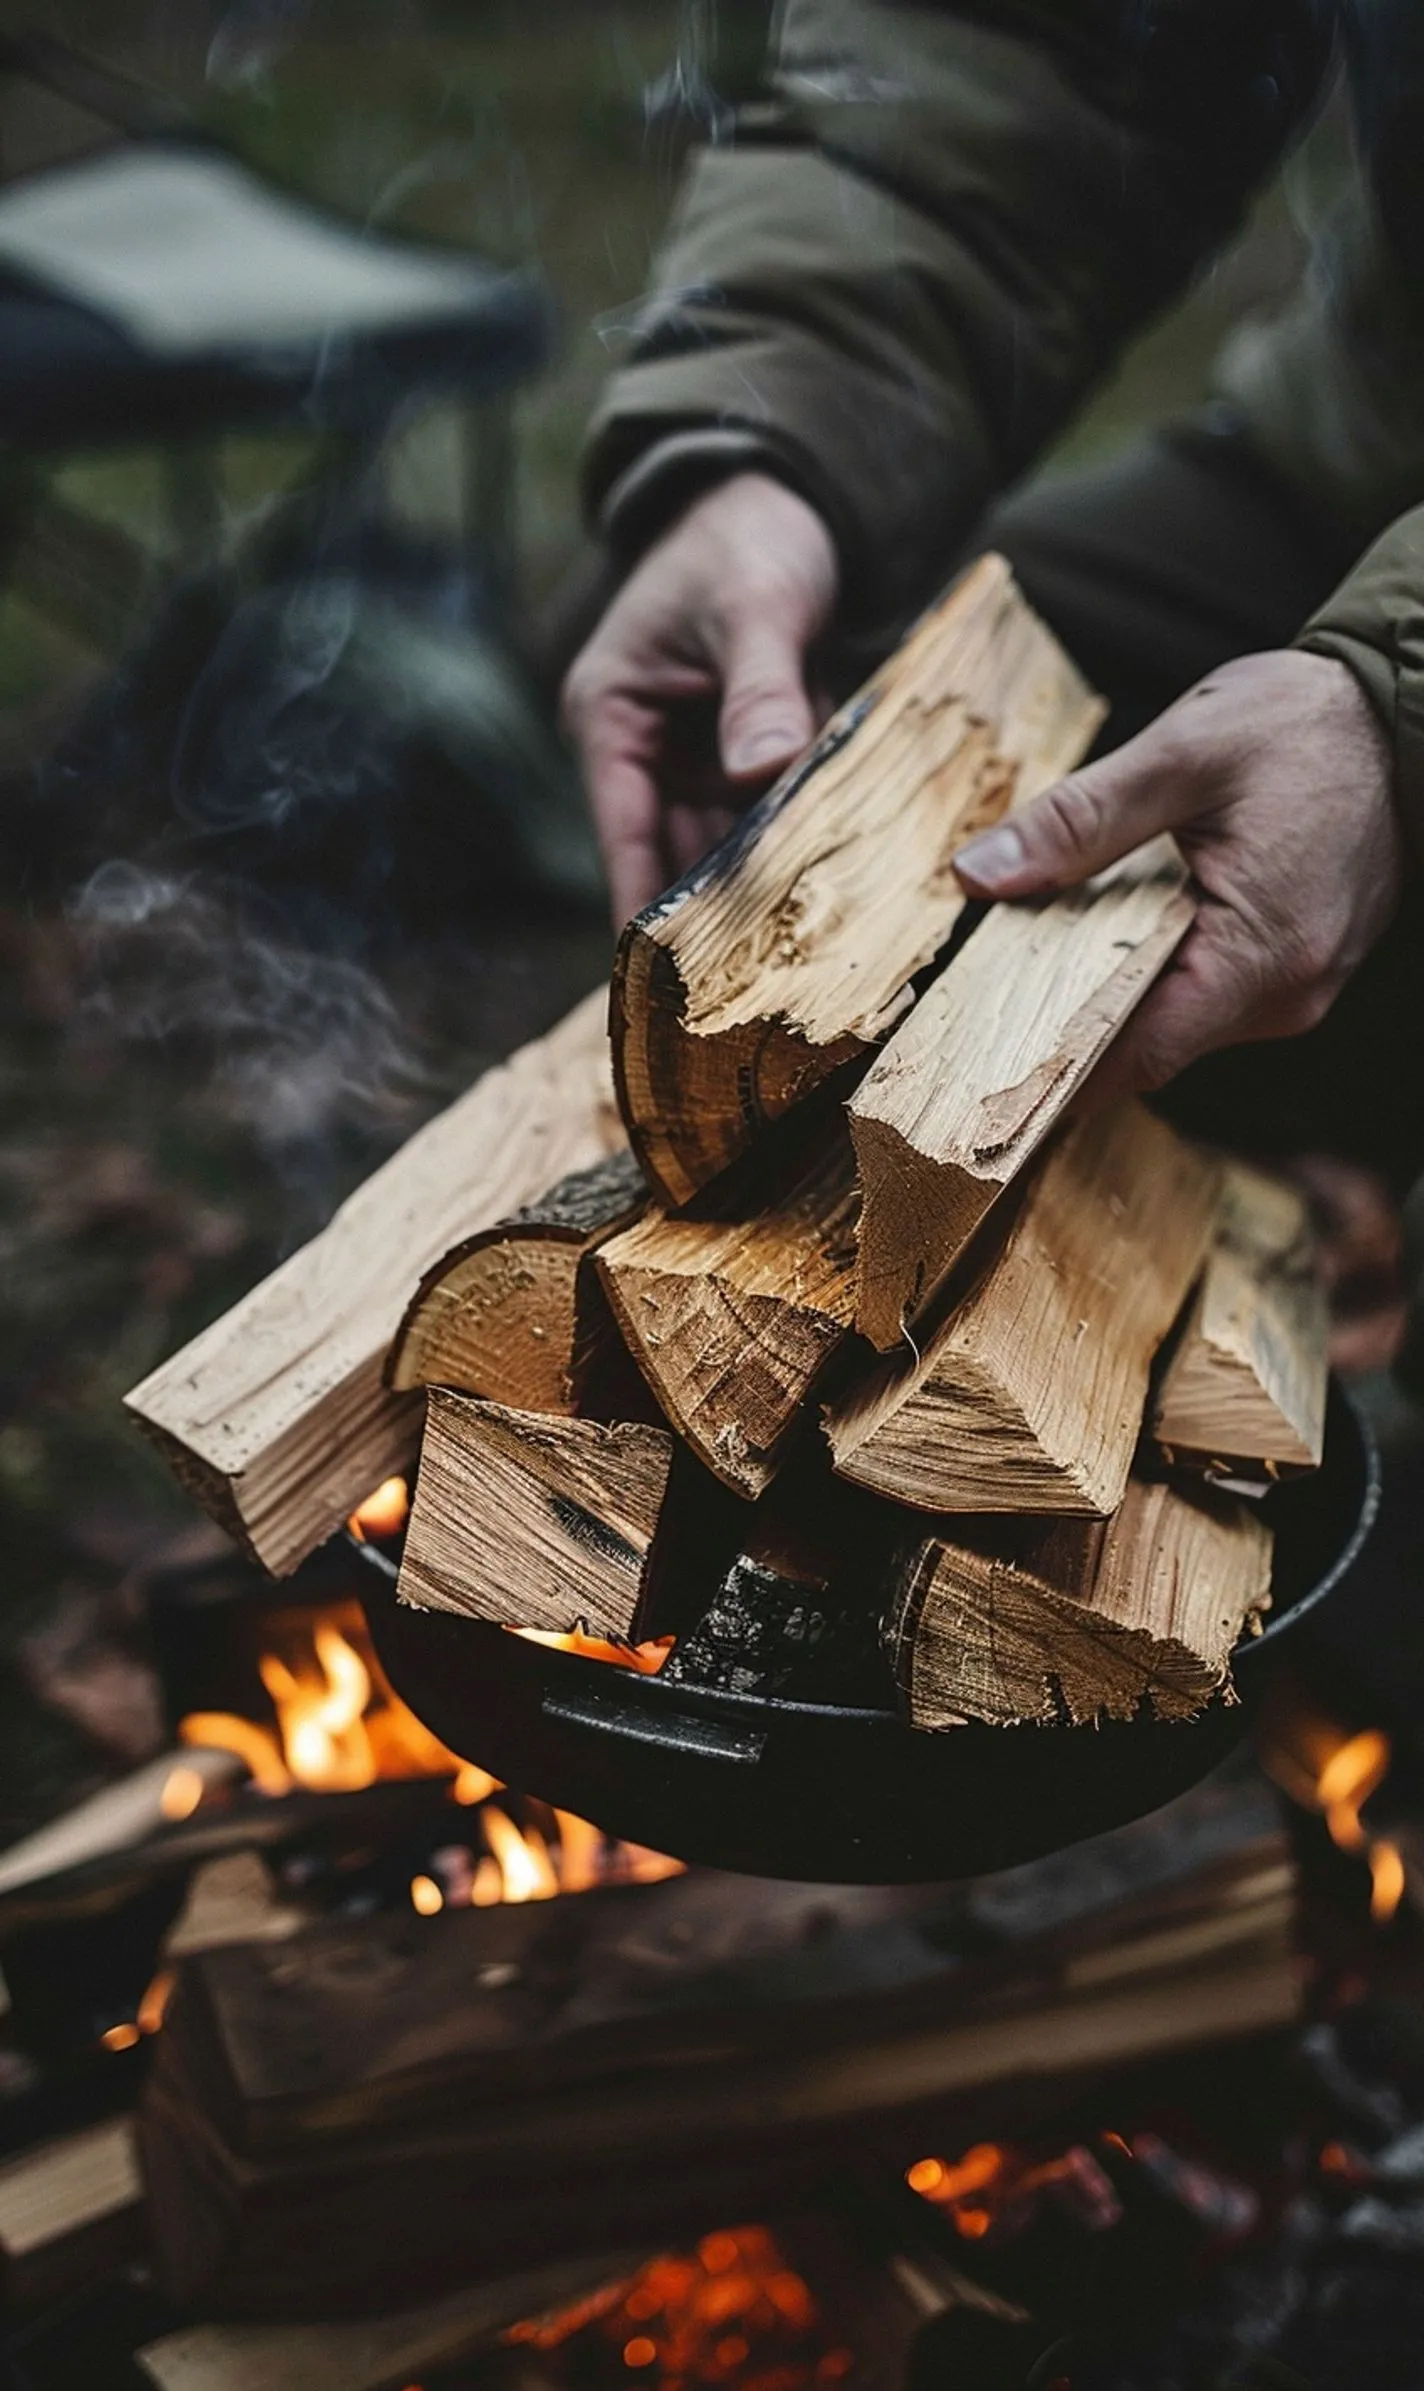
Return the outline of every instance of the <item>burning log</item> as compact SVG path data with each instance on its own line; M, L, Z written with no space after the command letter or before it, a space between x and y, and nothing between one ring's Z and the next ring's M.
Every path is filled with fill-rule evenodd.
M741 1495L756 1496L768 1485L784 1454L812 1389L851 1325L854 1308L855 1223L858 1205L851 1148L838 1122L810 1158L783 1175L774 1192L739 1198L722 1212L690 1219L655 1208L600 1249L595 1266L625 1340L663 1410L706 1466Z
M1322 1455L1328 1370L1326 1302L1318 1274L1306 1203L1294 1188L1235 1161L1225 1171L1214 1240L1196 1302L1161 1381L1151 1429L1169 1462L1223 1477L1260 1481L1318 1466Z
M1147 1398L1151 1363L1195 1276L1210 1233L1217 1180L1209 1160L1139 1105L1129 1103L1073 1127L1039 1168L1001 1253L920 1352L887 1363L828 1410L826 1428L837 1471L863 1485L923 1509L956 1512L1112 1512L1122 1500Z
M966 901L951 869L954 849L1016 799L1033 795L1081 757L1102 711L1049 633L1024 604L1001 558L982 559L827 729L810 758L787 775L720 848L625 930L615 971L612 1020L616 1081L630 1136L655 1189L670 1206L686 1202L831 1073L876 1047L912 1000L914 979L940 952Z
M580 1319L579 1292L584 1262L604 1240L635 1217L646 1200L646 1184L632 1153L626 1149L571 1175L509 1218L462 1241L424 1275L397 1331L387 1364L387 1382L399 1392L427 1385L444 1385L518 1409L571 1415L575 1410L575 1365L591 1331Z
M997 904L889 1041L848 1103L863 1196L857 1326L881 1351L890 1351L945 1278L985 1215L1031 1159L1183 937L1195 914L1184 864L1170 839L1155 840L1087 884L1043 904Z
M803 2197L836 2158L903 2166L921 2154L929 2132L973 2138L989 2120L1008 2133L1063 2112L1098 2075L1149 2055L1277 2026L1296 2015L1292 1871L1272 1806L1257 1792L1214 1788L1095 1845L969 1888L877 1891L781 1886L700 1874L538 1905L451 1913L412 1924L374 1918L331 1922L279 1944L205 1953L183 1964L143 2103L140 2138L160 2270L172 2295L232 2315L312 2315L432 2295L459 2279L509 2271L558 2246L569 2254L704 2228L739 2210L751 2175L764 2207Z
M431 1391L421 1471L401 1568L399 1598L417 1608L450 1610L503 1623L562 1632L582 1623L599 1635L631 1640L646 1587L673 1459L673 1441L667 1433L638 1423L612 1425L514 1411L437 1388Z
M1229 1685L1230 1655L1242 1632L1269 1603L1272 1534L1250 1504L1230 1497L1192 1499L1169 1486L1133 1480L1113 1519L975 1522L962 1540L926 1539L910 1556L886 1624L886 1641L915 1726L948 1729L971 1717L1001 1724L1133 1717L1145 1701L1162 1718L1188 1718Z
M545 1037L520 1050L420 1132L348 1199L322 1233L129 1395L128 1403L190 1490L270 1571L283 1576L337 1529L375 1484L412 1464L419 1441L421 1402L385 1387L383 1365L415 1278L458 1240L509 1215L561 1175L600 1160L620 1143L608 1072L603 993L596 991Z

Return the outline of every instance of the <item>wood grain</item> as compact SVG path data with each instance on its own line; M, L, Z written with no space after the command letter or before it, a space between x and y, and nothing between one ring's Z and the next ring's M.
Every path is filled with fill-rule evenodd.
M825 1429L838 1472L899 1502L939 1511L1108 1513L1121 1502L1141 1429L1152 1361L1190 1289L1211 1234L1218 1181L1216 1163L1137 1103L1126 1103L1072 1125L1037 1166L1005 1244L917 1354L911 1347L882 1362L826 1411Z
M1167 1484L1133 1480L1113 1520L979 1521L954 1538L929 1537L911 1553L886 1625L892 1660L917 1728L947 1728L970 1718L1001 1724L1132 1718L1145 1703L1161 1718L1189 1719L1217 1694L1230 1695L1230 1655L1238 1640L1269 1602L1272 1535L1251 1502L1224 1496L1194 1498Z
M631 1151L624 1146L605 1159L567 1177L512 1216L461 1241L423 1276L397 1331L386 1366L387 1383L400 1392L430 1384L445 1385L521 1409L572 1415L576 1408L574 1366L580 1340L578 1290L583 1263L603 1239L635 1216L646 1200L646 1183Z
M400 1573L398 1599L414 1607L451 1611L505 1625L565 1633L581 1623L596 1635L631 1638L672 1466L673 1438L643 1424L611 1425L523 1413L438 1388L431 1390L421 1464Z
M877 1046L912 1001L912 981L938 954L965 904L951 861L965 838L1066 771L1085 752L1103 711L1052 637L1024 603L1002 558L983 557L827 728L812 753L769 793L723 845L625 930L614 972L612 1017L615 1075L630 1138L654 1187L670 1206L686 1202L830 1073Z
M838 1120L809 1162L769 1191L759 1189L729 1217L679 1217L656 1206L600 1248L594 1266L628 1345L664 1412L708 1468L739 1493L754 1497L771 1482L814 1385L848 1332L854 1313L855 1225L858 1203L851 1146Z
M848 1103L863 1193L857 1329L881 1350L890 1351L939 1287L988 1211L1035 1153L1185 934L1195 913L1183 863L1171 840L1155 840L1092 881L1043 903L995 905L885 1046Z
M565 1173L598 1160L621 1144L608 1069L603 991L590 995L551 1032L516 1053L425 1127L348 1199L322 1233L129 1394L126 1402L193 1493L270 1571L285 1575L333 1532L378 1483L412 1464L418 1445L422 1401L386 1388L381 1372L414 1282L458 1240L510 1213Z
M1153 1414L1152 1431L1170 1463L1229 1478L1267 1480L1317 1467L1322 1457L1328 1374L1328 1317L1305 1200L1288 1184L1234 1160L1226 1165L1214 1238L1195 1304L1163 1376Z

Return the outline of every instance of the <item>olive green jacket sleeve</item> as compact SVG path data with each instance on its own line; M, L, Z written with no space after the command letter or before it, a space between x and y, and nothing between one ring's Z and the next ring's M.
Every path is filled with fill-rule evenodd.
M802 490L826 515L839 544L851 623L889 623L924 600L989 498L1023 471L1137 329L1225 239L1312 100L1323 60L1303 53L1295 77L1261 75L1250 44L1291 0L1238 0L1234 10L1181 8L1183 47L1148 80L1123 50L1123 11L1082 0L786 0L779 14L769 103L742 116L734 141L695 156L626 365L613 377L594 425L586 475L590 509L617 544L640 547L701 480L756 461Z
M1395 757L1396 787L1412 836L1416 856L1424 861L1424 504L1403 513L1373 545L1302 632L1298 644L1312 652L1332 656L1349 666L1361 681L1390 733Z

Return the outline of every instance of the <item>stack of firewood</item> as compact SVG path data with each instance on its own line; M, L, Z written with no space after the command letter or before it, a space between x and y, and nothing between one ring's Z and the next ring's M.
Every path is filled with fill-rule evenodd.
M427 1390L418 1485L400 1583L403 1600L516 1626L636 1641L729 1600L786 1611L852 1570L917 1725L1191 1714L1228 1688L1231 1649L1269 1603L1271 1540L1256 1497L1275 1479L1320 1461L1326 1390L1324 1315L1303 1204L1286 1185L1190 1144L1145 1106L1079 1107L1088 1076L1190 926L1194 901L1173 843L1159 839L1083 887L1035 905L967 906L952 860L967 837L1072 768L1102 710L994 557L963 580L716 853L627 928L618 953L606 1040L601 996L493 1074L357 1193L327 1233L131 1398L189 1481L273 1568L290 1568L414 1443ZM711 1571L691 1614L686 1587Z

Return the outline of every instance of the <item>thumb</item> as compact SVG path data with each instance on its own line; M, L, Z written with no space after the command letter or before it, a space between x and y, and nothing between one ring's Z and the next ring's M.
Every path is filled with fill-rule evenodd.
M1102 759L1063 778L999 824L967 842L954 857L955 872L970 896L998 899L1046 894L1082 882L1162 831L1176 827L1197 810L1193 787L1175 760L1157 748L1153 727Z
M817 726L804 678L804 645L797 626L783 616L758 613L743 615L729 630L722 662L723 694L719 718L719 746L723 768L729 780L769 780L792 762L810 742Z

